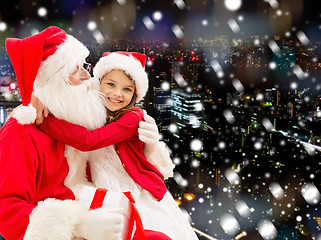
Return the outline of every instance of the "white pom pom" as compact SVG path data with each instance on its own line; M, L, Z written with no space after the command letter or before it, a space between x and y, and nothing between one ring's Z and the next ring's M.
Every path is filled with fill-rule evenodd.
M18 108L14 111L13 116L16 120L17 118L18 123L23 125L26 124L32 124L35 122L36 118L37 115L36 110L30 103L28 106L22 106Z

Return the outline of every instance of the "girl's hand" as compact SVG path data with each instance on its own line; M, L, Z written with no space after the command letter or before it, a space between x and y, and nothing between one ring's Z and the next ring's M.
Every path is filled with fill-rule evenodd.
M42 123L43 119L43 117L47 117L49 113L49 111L40 101L33 93L31 97L31 102L32 106L36 109L37 114L36 121L36 125L40 125Z
M158 147L159 135L158 129L155 121L152 117L147 114L145 110L143 110L144 114L144 120L146 121L140 121L139 126L138 132L139 134L139 139L144 142L144 152L150 153L155 151Z

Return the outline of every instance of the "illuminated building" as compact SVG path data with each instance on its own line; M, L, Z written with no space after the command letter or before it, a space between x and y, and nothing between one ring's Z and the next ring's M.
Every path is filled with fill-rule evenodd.
M159 82L161 87L155 87L153 88L154 92L154 114L156 122L161 123L162 128L164 129L168 128L169 125L171 121L171 94L170 85L169 83L166 79L166 74L165 72L161 72L156 78L157 82Z
M203 122L204 110L202 103L202 95L198 93L187 93L180 89L172 89L171 97L172 99L172 109L171 114L172 122L175 122L179 127L184 128L192 128L197 129L201 128Z

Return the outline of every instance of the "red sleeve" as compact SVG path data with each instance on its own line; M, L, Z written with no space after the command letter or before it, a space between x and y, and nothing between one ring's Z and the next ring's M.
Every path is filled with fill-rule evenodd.
M12 129L5 126L0 133L0 167L1 171L0 186L0 232L7 240L22 239L29 222L29 215L36 206L32 201L36 193L37 188L35 179L37 178L38 161L36 161L37 157L37 152L31 139L21 131L13 131Z
M82 151L90 151L105 147L116 144L138 135L138 125L141 119L143 121L143 113L140 109L136 108L131 110L126 111L117 121L110 123L100 128L93 130L88 130L84 127L61 120L51 115L44 119L40 127L41 131L42 130L55 139Z

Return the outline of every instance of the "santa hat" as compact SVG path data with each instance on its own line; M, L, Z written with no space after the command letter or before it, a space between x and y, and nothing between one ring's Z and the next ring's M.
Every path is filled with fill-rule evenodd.
M93 75L100 80L109 72L112 70L123 70L126 74L130 76L135 83L136 87L136 93L137 97L136 102L139 102L145 95L148 88L148 78L145 69L146 59L146 55L140 53L134 52L123 52L119 51L117 52L105 52L102 57L97 63L93 71Z
M35 118L35 109L30 105L31 97L35 81L38 82L45 83L61 72L65 75L62 81L70 75L74 71L76 67L83 63L85 59L89 54L88 50L84 45L61 29L57 27L52 26L35 35L23 39L9 38L6 41L6 48L13 67L15 72L22 100L23 106L14 112L14 117L18 119L18 122L22 124L33 123Z

